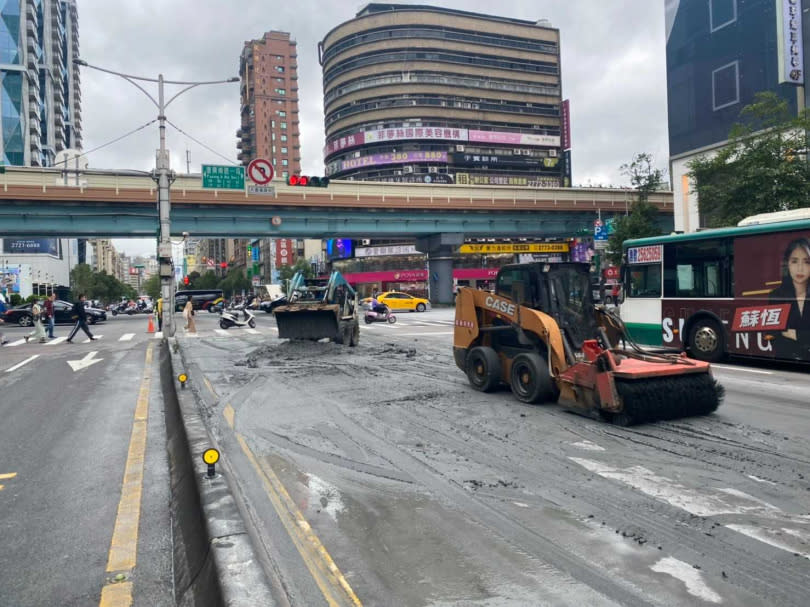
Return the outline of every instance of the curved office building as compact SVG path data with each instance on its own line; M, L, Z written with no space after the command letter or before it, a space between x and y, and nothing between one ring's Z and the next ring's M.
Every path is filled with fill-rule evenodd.
M421 5L368 4L354 18L332 29L318 46L323 75L326 143L324 154L327 174L336 179L545 187L562 186L561 139L561 88L559 32L544 20L534 22Z

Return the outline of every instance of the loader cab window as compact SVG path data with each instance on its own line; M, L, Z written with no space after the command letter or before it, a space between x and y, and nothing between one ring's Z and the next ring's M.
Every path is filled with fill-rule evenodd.
M557 270L552 274L550 283L552 306L555 318L560 326L568 337L572 346L577 350L581 348L584 340L594 338L597 333L596 323L593 313L593 301L591 295L590 277L588 273L569 268L565 270Z
M512 300L521 305L529 307L536 308L540 306L540 291L536 273L536 268L533 266L526 266L522 267L503 268L497 278L496 293Z

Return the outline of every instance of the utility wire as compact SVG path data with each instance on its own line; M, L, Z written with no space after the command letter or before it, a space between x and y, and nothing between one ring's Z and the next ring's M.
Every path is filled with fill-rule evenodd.
M180 133L184 135L199 145L203 147L214 154L227 161L229 163L235 165L239 163L234 162L232 158L229 158L220 153L203 143L196 139L192 136L184 131L176 125L167 119L166 122L170 125L176 130Z
M84 152L70 159L71 160L86 156L92 153L115 143L144 129L157 121L157 118L152 120L137 128L106 143ZM54 168L59 164L65 164L66 169L68 160L66 160L55 164Z

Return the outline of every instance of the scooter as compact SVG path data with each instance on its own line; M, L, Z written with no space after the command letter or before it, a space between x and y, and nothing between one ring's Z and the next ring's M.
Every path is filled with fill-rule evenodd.
M245 316L243 320L238 319L239 311L227 309L221 312L219 324L222 329L227 329L231 327L239 327L248 326L254 329L256 325L253 313L248 309L241 310Z
M365 324L370 324L374 322L386 322L391 324L396 323L396 317L386 305L383 312L377 311L367 307L364 317Z

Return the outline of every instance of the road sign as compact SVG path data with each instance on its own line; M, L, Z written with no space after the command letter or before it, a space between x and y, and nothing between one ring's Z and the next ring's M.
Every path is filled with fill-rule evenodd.
M208 259L207 262L207 266L213 268L215 265L215 261L212 259Z
M259 276L253 276L252 279L252 286L257 287L261 285L261 277Z
M248 184L247 189L248 194L266 195L275 196L275 186L259 185L254 185Z
M245 170L243 166L213 165L202 165L202 187L209 189L231 189L244 190L245 186Z
M270 183L274 176L274 168L269 160L262 158L256 158L250 162L247 168L247 175L255 184L262 185L266 185Z

